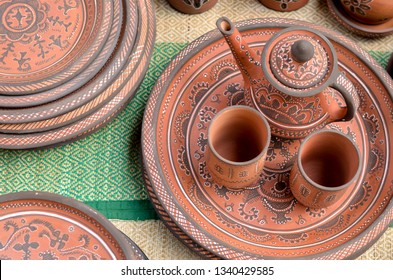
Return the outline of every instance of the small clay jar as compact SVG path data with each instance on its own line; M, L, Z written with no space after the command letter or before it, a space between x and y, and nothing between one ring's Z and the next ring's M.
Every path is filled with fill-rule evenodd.
M304 6L308 3L308 0L283 0L279 1L275 0L259 0L262 4L268 8L278 11L283 12L288 12L293 11L299 9Z
M204 12L212 8L218 1L219 0L167 0L168 2L172 7L180 12L187 14L199 14Z
M350 16L354 19L362 23L373 25L376 24L381 24L393 18L393 1L389 0L375 0L369 1L361 0L363 1L347 0L340 0L341 4L344 9L348 14Z

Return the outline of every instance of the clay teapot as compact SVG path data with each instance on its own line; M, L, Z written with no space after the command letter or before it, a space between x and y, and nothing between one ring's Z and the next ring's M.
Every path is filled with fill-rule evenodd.
M302 27L289 27L274 34L263 48L261 60L255 49L249 47L233 23L227 17L222 17L217 22L217 27L228 43L244 79L244 101L246 105L256 108L267 118L273 135L286 138L297 139L303 138L314 131L322 128L327 124L334 121L350 121L354 116L359 106L359 100L353 84L338 69L337 57L333 45L325 36L316 31Z

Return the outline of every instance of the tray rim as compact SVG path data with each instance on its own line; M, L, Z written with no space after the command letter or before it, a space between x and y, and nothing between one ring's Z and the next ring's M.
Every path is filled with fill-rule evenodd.
M179 52L169 64L158 79L152 91L150 98L147 103L143 119L142 134L142 150L143 162L147 169L149 182L156 182L158 177L162 183L166 181L161 169L154 167L154 178L149 167L154 164L155 138L151 136L155 134L155 124L148 124L148 114L150 113L152 119L156 120L157 111L155 105L161 104L163 97L159 88L168 88L168 85L174 80L170 80L171 75L175 75L177 72L173 74L173 70L177 71L183 66L182 61L186 61L197 54L200 49L216 41L222 37L216 28L193 41ZM370 70L379 77L379 80L387 90L391 98L393 98L393 81L383 68L365 51L349 38L335 31L330 30L325 27L304 21L298 20L279 18L266 18L262 19L254 19L246 20L235 23L240 32L245 31L249 31L256 27L271 27L281 28L290 27L294 25L303 26L316 29L337 43L343 45L352 52L361 54L360 60L367 65ZM362 241L372 230L379 229L381 236L393 219L393 199L391 199L382 213L369 226L354 238L343 244L327 251L306 257L290 258L284 259L302 259L332 257L340 252L349 246ZM210 246L220 247L222 253L218 254L196 240L174 216L174 212L180 213L185 220L187 220L188 214L181 211L179 209L168 211L168 206L162 203L162 199L155 188L153 188L160 204L175 224L185 233L200 246L206 250L225 259L225 252L233 249L221 245L216 237L211 238L210 234L206 232L197 224L188 225L209 239ZM359 248L349 254L344 258L353 258L359 255L369 248L376 240L374 235L374 239L366 244L362 244ZM171 203L178 206L179 202L170 194L166 194L166 197L170 199ZM236 248L231 255L241 255ZM389 215L391 216L390 221L383 221ZM145 135L150 135L151 139L146 139ZM272 257L266 257L267 260Z

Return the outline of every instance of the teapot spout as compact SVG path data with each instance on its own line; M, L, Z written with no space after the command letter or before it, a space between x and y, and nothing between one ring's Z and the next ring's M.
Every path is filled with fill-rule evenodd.
M261 65L258 59L258 56L254 50L248 46L248 45L242 37L240 33L233 23L226 17L222 17L217 20L216 24L218 29L222 34L226 40L234 57L239 68L242 74L246 84L252 85L258 83L258 79L260 81L264 75Z

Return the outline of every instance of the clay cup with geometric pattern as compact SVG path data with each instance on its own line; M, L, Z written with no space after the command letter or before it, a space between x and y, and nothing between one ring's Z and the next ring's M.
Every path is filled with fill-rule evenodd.
M300 146L298 156L292 169L290 174L289 185L293 195L300 203L313 209L324 208L332 205L338 201L345 193L349 187L356 183L360 175L362 160L358 147L352 141L349 137L340 132L332 130L321 130L311 134L305 139Z
M259 111L247 106L237 105L228 107L220 111L212 120L208 129L208 135L207 166L215 183L233 189L238 189L250 186L256 182L262 172L264 166L265 158L270 142L270 128L267 121Z

